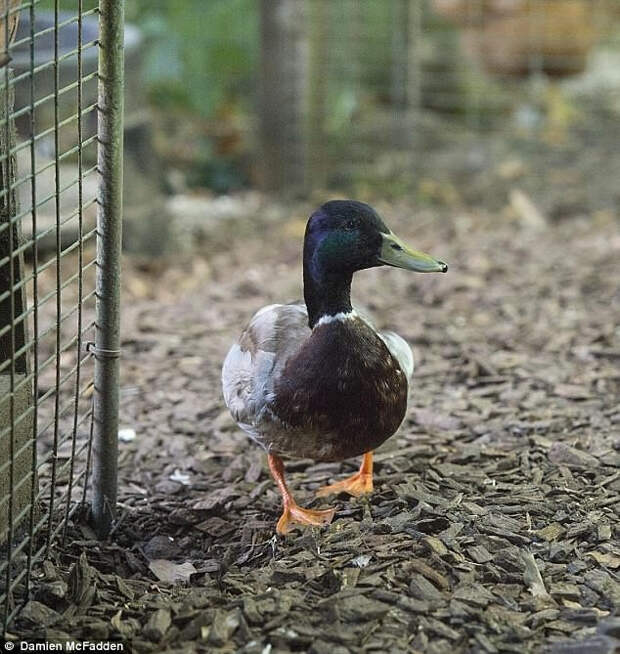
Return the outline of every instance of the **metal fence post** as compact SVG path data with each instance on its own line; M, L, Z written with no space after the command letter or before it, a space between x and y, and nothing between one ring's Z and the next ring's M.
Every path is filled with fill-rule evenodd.
M23 244L21 234L21 221L18 217L17 196L15 189L17 174L17 160L12 151L15 147L15 136L13 71L8 68L6 58L2 64L0 55L0 135L0 262L0 288L0 380L0 504L0 546L7 546L9 560L15 534L23 531L28 516L23 513L31 499L31 484L25 484L25 480L36 474L31 468L34 447L32 416L22 417L33 405L33 395L27 380L29 370L28 321L23 317L26 310L26 294L24 284L24 257L19 248ZM16 3L0 2L0 53L10 45L16 32L18 14L7 14Z
M93 353L95 357L94 429L93 438L92 518L98 535L103 538L109 533L115 516L117 488L120 328L120 272L122 205L123 129L123 82L124 0L99 0L100 36L98 116L98 157L99 187L97 224L96 339Z

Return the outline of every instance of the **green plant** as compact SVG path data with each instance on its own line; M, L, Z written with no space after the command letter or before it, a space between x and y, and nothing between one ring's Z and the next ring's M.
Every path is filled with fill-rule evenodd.
M127 20L135 23L142 29L145 37L145 74L153 103L168 108L179 105L203 116L211 116L224 104L246 102L249 95L246 91L255 75L258 47L258 4L251 0L135 0L127 6Z

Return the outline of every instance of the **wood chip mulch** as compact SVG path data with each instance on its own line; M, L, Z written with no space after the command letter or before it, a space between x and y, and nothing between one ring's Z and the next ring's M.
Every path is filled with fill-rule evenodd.
M370 652L611 654L620 646L620 550L617 531L620 502L620 295L620 237L613 222L577 218L538 229L524 228L483 213L442 216L429 210L415 212L404 203L378 206L390 225L405 239L451 263L448 275L423 276L382 269L358 274L353 294L376 314L381 325L396 330L414 346L416 369L408 416L399 433L376 453L375 493L368 499L331 498L338 511L330 528L295 532L285 539L273 536L281 504L262 454L229 419L219 391L220 366L227 349L253 311L267 303L300 297L299 246L304 210L293 211L289 223L266 225L260 239L231 240L230 248L153 276L129 269L123 340L122 423L136 435L121 442L119 520L109 541L99 542L87 526L72 523L67 546L37 571L33 595L10 631L22 638L122 639L133 652L307 652L318 654ZM358 461L322 465L306 460L287 462L288 477L301 504L325 507L329 501L312 499L315 488L354 470Z

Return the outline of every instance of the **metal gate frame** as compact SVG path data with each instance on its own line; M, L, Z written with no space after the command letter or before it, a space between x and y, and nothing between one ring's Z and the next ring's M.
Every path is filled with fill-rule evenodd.
M120 289L123 159L124 0L100 0L99 112L98 129L98 164L100 177L97 224L98 229L97 250L96 313L95 374L93 454L93 489L92 516L99 536L104 537L109 533L115 516L117 496L119 388L120 384Z
M8 426L0 424L4 452L0 461L4 477L2 503L5 507L4 543L0 545L0 618L3 633L30 596L33 566L47 556L62 529L66 538L69 519L85 501L89 472L91 493L90 518L99 538L108 536L115 520L117 490L118 430L120 355L120 286L123 154L124 0L99 0L92 10L83 11L84 0L77 0L77 17L60 21L59 0L54 1L54 27L35 31L35 5L41 0L7 0L0 11L7 53L0 65L10 60L9 17L16 23L19 12L30 12L30 35L20 41L30 47L29 70L20 77L29 82L30 101L25 108L13 113L11 96L15 82L7 66L0 74L4 81L4 114L0 121L3 175L0 197L4 219L0 221L0 231L7 254L0 253L0 270L6 278L6 288L0 288L7 325L0 325L5 357L0 368L8 378L8 392L0 400ZM46 102L54 102L53 127L43 131L55 140L54 161L37 170L34 145L41 135L35 131L35 108ZM56 235L55 257L40 266L37 257L38 239L37 210L44 202L55 201L56 223L45 232ZM70 185L78 185L78 210L61 219L60 195L69 187L60 184L60 161L68 154L77 156L78 177ZM38 357L39 337L53 335L54 326L39 332L38 307L56 295L56 352L39 366ZM48 502L44 512L37 510L43 494L38 489L37 441L44 430L53 427L53 450L45 456L51 467ZM98 69L91 74L82 75L83 19L88 13L99 14L99 35L88 47L98 47ZM68 314L77 313L77 335L61 347L60 326L68 316L62 312L61 291L70 282L78 284L78 301ZM56 384L41 397L55 402L54 419L43 428L38 423L39 373L44 364L47 369L55 364ZM96 227L84 234L82 214L89 204L83 202L83 179L89 172L97 173ZM57 466L59 438L59 416L74 403L73 425L69 435L71 451L68 463ZM80 365L90 357L94 360L92 383L92 408L78 419L78 403L91 392L80 382ZM74 476L77 428L90 417L90 435L80 451L89 448L84 469ZM53 35L54 59L35 65L34 38L46 33ZM59 28L77 22L77 48L59 57ZM54 91L35 101L35 73L45 69L54 71ZM37 294L37 276L41 270L52 268L56 262L56 289L42 297ZM55 171L54 193L40 201L34 188L41 173L48 168ZM71 56L77 56L77 79L62 88L59 81L59 62ZM56 518L60 506L55 507L56 475L68 469L68 488L62 517ZM67 90L77 93L77 112L65 119L59 119L59 96ZM61 154L59 143L59 131L76 120L78 145ZM12 120L20 114L29 117L30 138L15 147ZM62 250L61 225L76 217L79 222L78 242ZM23 183L31 185L32 210L19 214L15 190ZM64 281L61 272L61 257L77 249L79 271ZM15 153L30 148L30 174L15 179ZM97 103L83 107L82 84L97 77ZM60 355L70 347L75 348L77 363L62 379ZM97 166L83 171L82 148L96 142ZM82 121L92 109L97 115L96 135L83 140ZM69 379L75 379L74 400L60 407L59 388ZM21 218L32 215L33 238L23 244L19 238ZM94 260L83 266L83 243L92 235L97 243ZM95 290L84 294L82 276L92 262L95 267ZM82 302L94 296L94 321L82 326ZM28 248L33 252L33 272L20 278L21 259ZM16 457L31 457L31 468L23 478L17 479ZM79 477L85 479L82 499L72 503L71 487ZM18 380L16 362L33 358L32 374L26 364L24 378ZM18 393L33 393L29 407L18 413ZM33 287L32 307L28 309L15 298L25 298L27 283ZM31 429L31 436L17 448L16 437L19 421L21 431ZM18 328L25 334L31 321L35 337L16 341ZM83 343L83 336L90 327L94 328L94 343ZM29 499L18 504L16 494L19 486ZM44 535L44 546L34 546L35 536Z

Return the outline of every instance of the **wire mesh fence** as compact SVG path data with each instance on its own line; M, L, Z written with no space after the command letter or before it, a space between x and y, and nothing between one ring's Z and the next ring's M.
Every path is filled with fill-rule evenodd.
M122 12L122 3L76 0L68 10L68 3L21 2L4 0L0 16L6 49L0 76L0 553L0 602L4 629L27 597L34 567L64 534L73 515L85 505L93 445L99 431L96 404L108 399L105 384L95 387L94 380L105 352L100 316L108 294L100 263L111 249L118 260L113 241L101 237L109 218L108 185L120 183L120 173L112 173L102 160L118 147L109 129L110 116L118 133L121 125L119 107L105 112L111 88L118 96L118 79L100 73L122 51L122 36L115 13ZM112 21L116 28L104 38L105 26ZM120 219L120 208L114 204L115 220ZM117 263L113 262L105 274L114 273ZM110 160L119 165L117 155Z
M443 156L443 171L451 169L467 152L471 162L463 162L463 174L479 165L498 166L519 152L531 158L536 168L531 177L532 190L544 204L544 189L536 187L534 178L555 164L558 156L574 156L585 142L598 141L600 155L610 134L618 135L616 106L620 97L620 82L616 76L620 21L617 3L595 0L391 0L382 3L359 1L297 3L292 0L263 1L257 21L260 34L259 89L256 106L262 151L256 174L271 189L332 187L360 189L369 179L386 192L419 192L416 185L429 174L435 159ZM607 192L603 198L598 191L585 199L597 209L613 200Z

